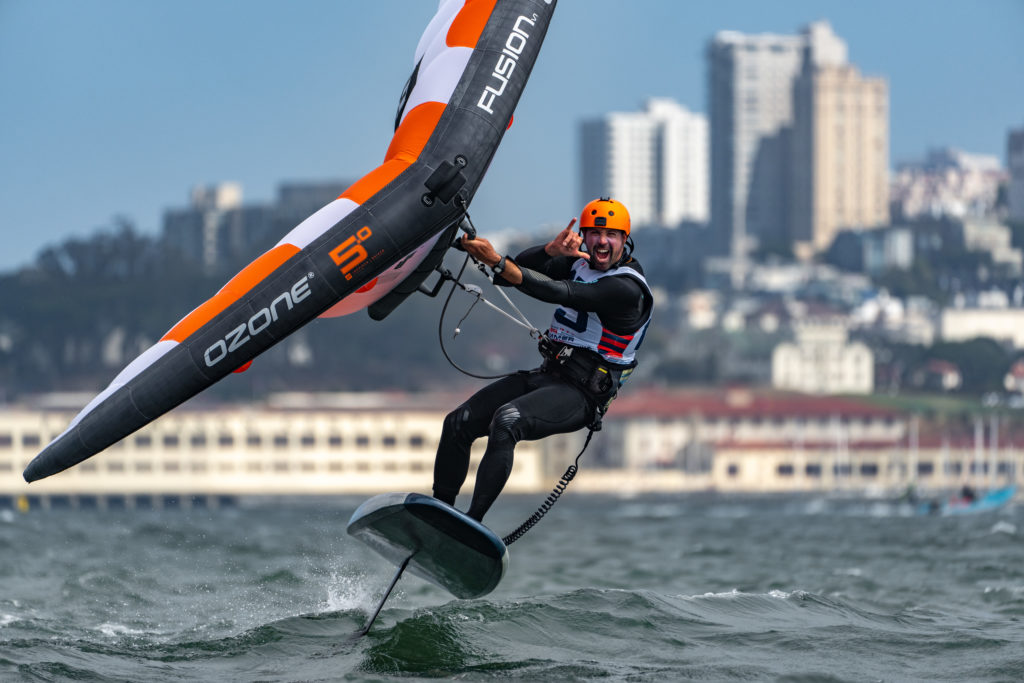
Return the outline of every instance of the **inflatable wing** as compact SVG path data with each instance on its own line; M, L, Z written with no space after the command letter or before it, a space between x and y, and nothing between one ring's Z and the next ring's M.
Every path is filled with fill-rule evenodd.
M30 482L58 473L94 455L207 388L317 316L341 315L372 305L406 280L423 276L415 271L429 255L437 256L440 240L450 239L480 183L508 125L537 56L556 4L554 0L443 0L417 46L414 71L406 87L396 121L396 130L382 165L368 173L338 198L309 217L235 276L219 291L176 324L154 345L129 364L25 469L24 478Z

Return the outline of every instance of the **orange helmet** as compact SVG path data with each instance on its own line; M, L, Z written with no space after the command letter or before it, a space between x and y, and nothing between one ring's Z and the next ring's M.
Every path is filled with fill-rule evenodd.
M581 230L587 228L607 228L623 231L628 238L630 231L630 218L628 210L622 203L607 197L601 197L590 202L583 208L580 218L579 226Z

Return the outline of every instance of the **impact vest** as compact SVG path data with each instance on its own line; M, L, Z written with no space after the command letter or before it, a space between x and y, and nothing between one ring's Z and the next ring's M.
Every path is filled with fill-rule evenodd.
M586 348L599 354L605 361L617 365L631 366L635 364L635 352L640 345L651 319L651 310L638 330L628 335L619 335L603 327L599 318L595 313L560 306L555 312L547 336L553 341L579 348ZM579 259L573 265L574 282L591 283L606 277L630 277L640 282L648 297L653 297L650 288L643 274L628 266L622 266L605 271L593 270L585 260Z

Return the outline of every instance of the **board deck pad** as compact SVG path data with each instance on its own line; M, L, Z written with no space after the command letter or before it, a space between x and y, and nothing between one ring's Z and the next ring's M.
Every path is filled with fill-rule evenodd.
M385 493L367 500L353 513L347 528L347 532L397 566L411 556L406 570L462 598L476 598L491 592L503 578L508 562L508 551L501 539L485 526L449 505L429 496L415 493Z

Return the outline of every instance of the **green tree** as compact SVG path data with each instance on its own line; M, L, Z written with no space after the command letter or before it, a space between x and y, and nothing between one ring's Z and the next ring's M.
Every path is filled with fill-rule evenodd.
M974 394L981 394L986 392L1002 390L1005 376L1013 360L1013 356L994 340L989 338L978 338L961 342L940 342L931 348L928 357L948 361L954 364L959 368L962 378L961 392Z

